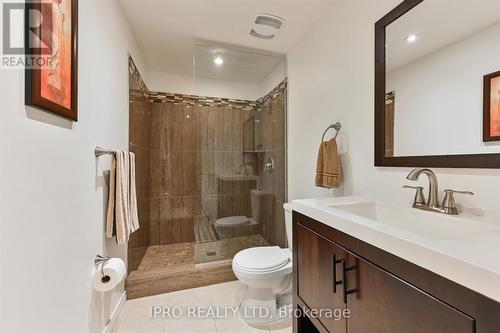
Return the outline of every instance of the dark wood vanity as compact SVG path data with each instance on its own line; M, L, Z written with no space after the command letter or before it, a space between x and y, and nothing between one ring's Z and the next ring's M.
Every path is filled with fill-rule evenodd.
M294 308L305 313L315 310L326 309L348 310L351 314L336 320L328 315L304 315L294 317L293 333L331 332L337 333L500 333L500 304L467 288L407 261L294 211L293 216L293 256Z

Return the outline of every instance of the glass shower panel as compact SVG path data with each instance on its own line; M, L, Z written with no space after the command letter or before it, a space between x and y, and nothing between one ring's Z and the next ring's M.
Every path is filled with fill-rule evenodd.
M194 173L184 182L193 182L193 205L191 215L194 245L194 259L197 264L230 259L239 251L248 247L268 245L286 246L283 205L286 200L286 105L287 89L285 59L279 56L249 53L208 46L196 46L194 50L194 87L199 100L191 106L184 106L183 124L188 122L193 134L188 143L182 145L183 152L192 151L193 156L189 161Z

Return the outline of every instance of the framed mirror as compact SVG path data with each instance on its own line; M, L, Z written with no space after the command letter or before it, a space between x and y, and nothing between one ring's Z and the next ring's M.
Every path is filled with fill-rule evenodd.
M500 0L473 1L405 0L375 24L375 166L412 167L482 168L500 168Z

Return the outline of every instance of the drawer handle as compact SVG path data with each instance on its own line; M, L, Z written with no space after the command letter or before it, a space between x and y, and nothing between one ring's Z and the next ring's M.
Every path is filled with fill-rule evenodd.
M343 259L342 258L343 276L343 293L344 303L347 304L348 296L349 295L357 292L357 289L348 289L347 284L347 272L353 270L357 268L356 266L347 267L346 261Z
M332 284L333 284L332 289L333 289L333 293L336 293L337 285L343 284L342 283L342 281L337 281L336 272L336 265L342 263L343 261L343 259L339 260L338 261L335 254L332 254L331 257L331 263L333 275Z

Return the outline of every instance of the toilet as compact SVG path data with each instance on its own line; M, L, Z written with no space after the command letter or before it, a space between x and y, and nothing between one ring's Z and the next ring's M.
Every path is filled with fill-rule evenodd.
M249 324L253 326L257 326L270 323L279 320L284 319L283 314L288 312L286 310L291 307L292 299L292 283L291 279L292 271L292 211L289 204L284 204L285 222L285 226L288 244L288 248L281 248L277 246L268 246L248 248L237 253L234 257L232 263L232 268L235 275L245 286L240 307L240 316Z
M220 238L223 239L237 237L259 233L261 227L259 226L260 212L260 208L262 204L261 200L271 193L260 190L254 189L250 190L251 217L241 216L231 216L217 219L214 224L215 229Z

